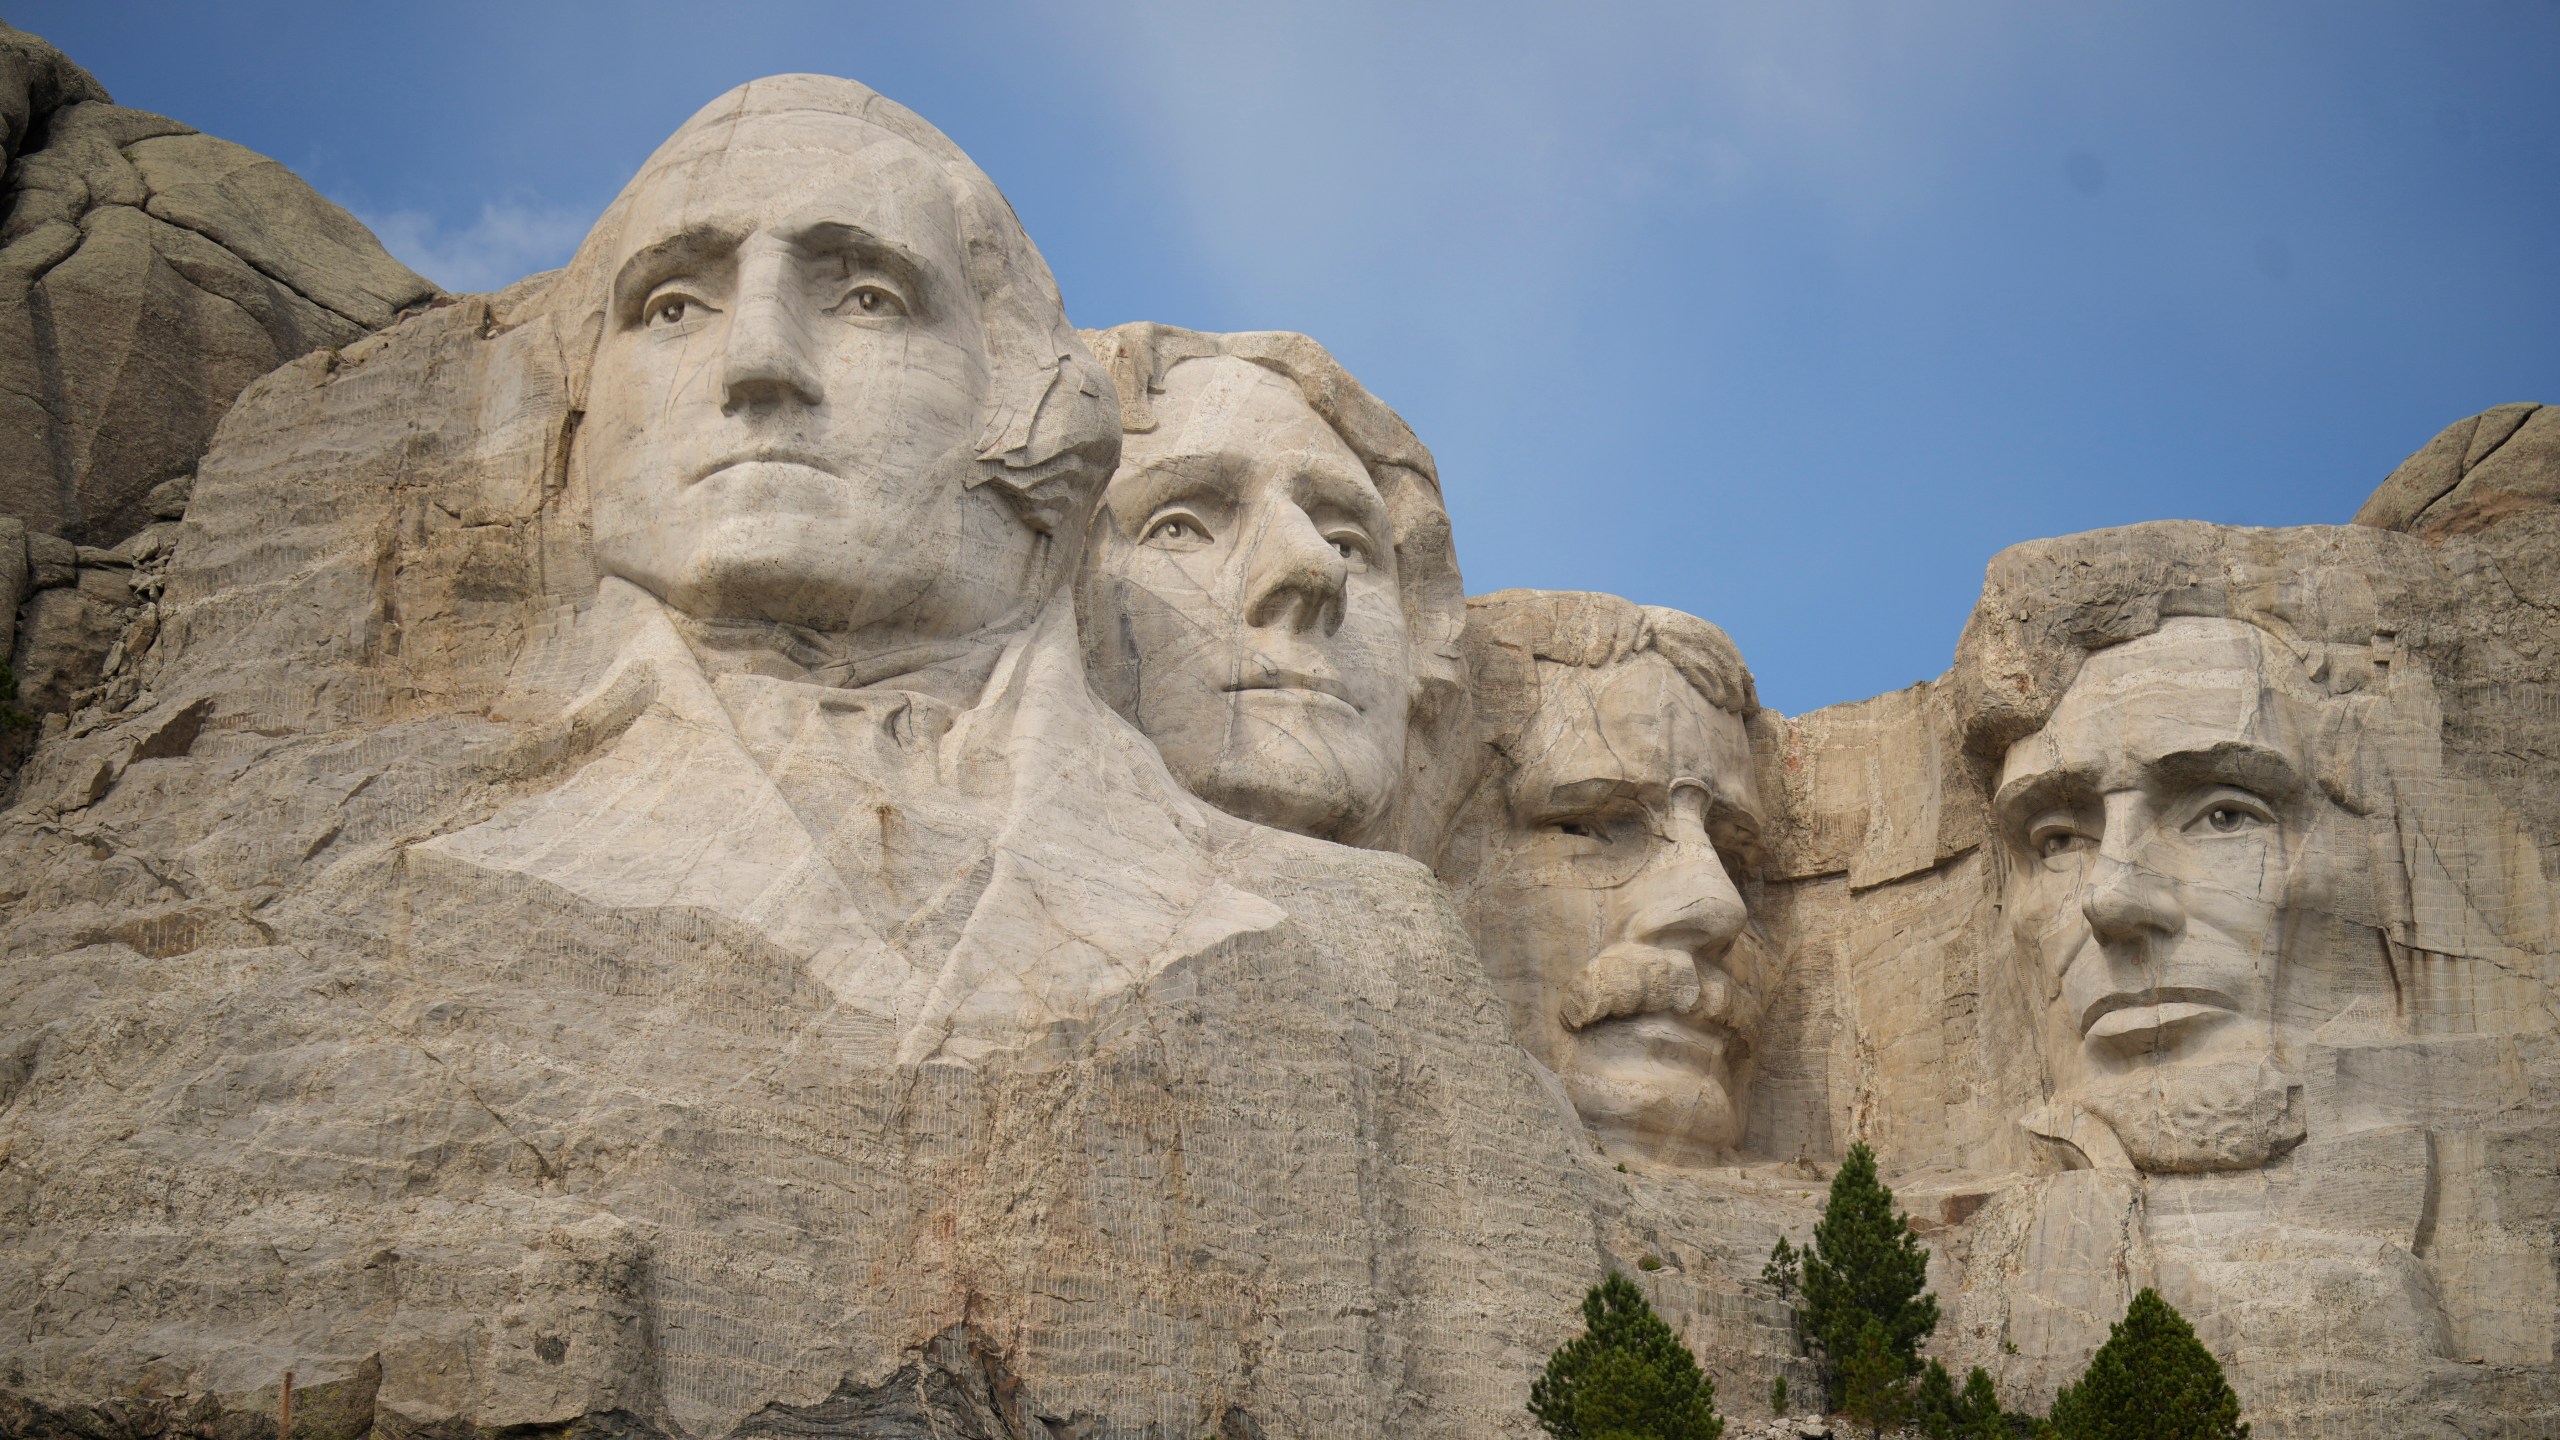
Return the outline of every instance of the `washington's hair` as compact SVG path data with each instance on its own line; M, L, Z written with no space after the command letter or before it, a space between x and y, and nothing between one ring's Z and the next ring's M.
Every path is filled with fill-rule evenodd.
M727 143L730 133L759 118L805 111L862 121L910 143L937 166L948 182L965 250L964 271L985 334L989 384L976 435L979 483L996 483L1036 528L1076 536L1118 457L1120 426L1110 381L1069 324L1054 279L1014 212L990 179L944 135L920 117L855 81L796 73L761 79L736 87L701 109L660 146L604 213L552 287L548 302L563 339L572 408L582 408L595 354L608 327L612 275L623 250L633 196L660 168L699 146Z

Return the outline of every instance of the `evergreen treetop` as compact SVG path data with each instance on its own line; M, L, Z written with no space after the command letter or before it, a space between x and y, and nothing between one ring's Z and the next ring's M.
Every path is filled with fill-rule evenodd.
M2079 1381L2060 1389L2049 1421L2060 1440L2246 1440L2250 1427L2238 1420L2238 1402L2213 1354L2198 1341L2183 1315L2147 1287L2134 1298L2124 1319L2116 1323Z
M1800 1253L1804 1333L1823 1350L1835 1369L1857 1350L1862 1331L1870 1319L1882 1328L1886 1349L1898 1360L1903 1376L1919 1372L1918 1344L1933 1332L1939 1319L1935 1295L1925 1290L1927 1255L1905 1217L1894 1212L1892 1192L1878 1180L1874 1155L1864 1142L1853 1144L1831 1183L1825 1210L1810 1245Z
M1554 1352L1542 1377L1533 1384L1528 1408L1555 1440L1719 1440L1724 1427L1713 1406L1714 1388L1686 1347L1654 1313L1641 1292L1625 1275L1614 1272L1588 1292L1582 1306L1587 1329Z

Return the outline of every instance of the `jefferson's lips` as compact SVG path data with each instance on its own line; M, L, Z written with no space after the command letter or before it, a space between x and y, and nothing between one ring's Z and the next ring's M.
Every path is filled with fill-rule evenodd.
M1346 686L1340 681L1303 672L1277 669L1265 669L1224 688L1230 693L1263 690L1310 692L1325 695L1358 709Z
M723 471L745 465L766 463L792 465L831 475L837 474L836 466L825 457L814 451L785 446L761 446L744 453L731 455L700 467L688 483L697 483Z
M2099 998L2083 1011L2080 1027L2084 1038L2104 1040L2160 1031L2236 1012L2236 1004L2230 996L2214 990L2195 987L2160 987L2116 992Z

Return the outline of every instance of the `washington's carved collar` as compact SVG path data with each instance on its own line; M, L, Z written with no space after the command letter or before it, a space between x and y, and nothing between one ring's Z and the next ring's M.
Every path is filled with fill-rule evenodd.
M708 675L746 674L840 689L859 689L892 682L899 688L963 706L976 703L1007 647L1037 615L1038 605L1029 603L995 623L969 635L918 642L886 650L855 654L850 637L772 622L698 618L666 605L664 611Z

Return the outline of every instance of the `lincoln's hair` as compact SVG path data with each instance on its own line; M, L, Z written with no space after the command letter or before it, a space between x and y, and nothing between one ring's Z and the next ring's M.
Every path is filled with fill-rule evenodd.
M582 408L596 350L607 330L612 275L631 239L624 234L635 192L659 170L692 149L725 147L738 127L757 118L803 112L856 119L909 142L940 169L949 187L965 252L964 273L981 321L990 381L976 436L981 483L996 483L1036 528L1075 540L1118 456L1120 429L1111 383L1068 322L1053 278L1010 206L987 176L938 130L907 109L850 80L816 75L785 75L748 82L715 99L661 145L594 227L552 291L555 318L568 345L572 407Z

